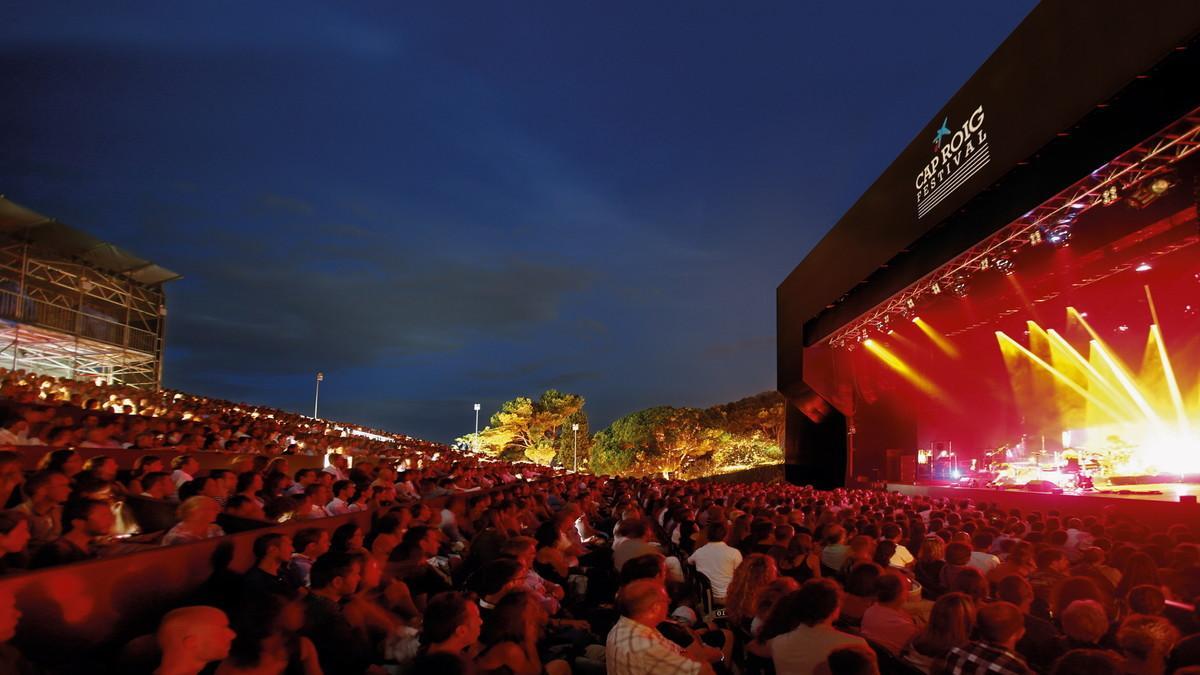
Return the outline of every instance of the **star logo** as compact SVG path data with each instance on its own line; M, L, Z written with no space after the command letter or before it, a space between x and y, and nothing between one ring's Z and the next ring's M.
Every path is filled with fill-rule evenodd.
M934 151L936 152L940 151L940 147L943 137L950 135L952 133L947 125L948 121L948 117L945 117L941 126L936 132L935 137L933 141L934 145Z

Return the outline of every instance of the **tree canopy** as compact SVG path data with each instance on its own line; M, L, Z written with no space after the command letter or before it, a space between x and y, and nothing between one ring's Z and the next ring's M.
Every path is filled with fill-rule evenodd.
M783 426L783 398L776 392L766 392L745 399L704 409L660 406L637 411L616 420L606 429L596 434L591 451L591 469L593 473L641 475L659 473L676 477L695 477L715 473L732 466L744 467L782 462L780 439Z
M581 396L551 389L546 391L536 400L526 397L519 397L505 402L491 417L488 424L479 434L480 451L499 457L532 461L546 466L556 463L570 466L573 459L573 424L580 423L579 446L582 457L586 458L586 453L591 444L586 414L583 409L586 400ZM461 439L469 442L473 439L468 436Z

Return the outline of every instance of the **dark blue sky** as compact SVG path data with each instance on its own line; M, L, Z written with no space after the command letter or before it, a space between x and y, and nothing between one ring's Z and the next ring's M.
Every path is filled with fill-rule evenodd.
M186 276L170 286L166 386L310 412L313 374L323 369L322 416L378 425L443 441L471 430L473 401L484 403L483 419L504 399L553 387L585 395L595 429L628 411L656 404L708 406L774 387L774 288L1035 4L1030 1L952 3L572 3L313 3L299 0L283 4L55 2L12 6L0 27L0 194L143 255Z

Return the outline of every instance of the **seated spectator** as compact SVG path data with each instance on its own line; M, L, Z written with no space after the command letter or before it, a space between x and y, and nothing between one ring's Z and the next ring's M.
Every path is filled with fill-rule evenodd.
M171 464L172 471L171 478L174 483L177 490L185 483L193 480L200 467L199 461L189 454L181 454L172 459Z
M786 606L792 610L792 620L797 624L789 631L771 638L768 643L769 651L777 673L810 673L827 659L829 654L835 649L846 646L868 647L862 638L842 632L832 626L839 616L841 601L841 590L835 582L827 579L809 580L792 595Z
M162 543L168 545L191 542L224 535L223 531L215 522L220 512L220 508L216 501L208 497L202 496L194 496L181 503L177 510L177 516L181 521L170 529L164 537Z
M867 609L863 616L861 624L861 634L866 638L886 648L894 655L899 655L920 631L914 619L904 608L911 588L907 577L895 571L886 571L876 580L876 602Z
M452 581L448 573L437 565L431 564L430 559L437 555L440 547L441 531L421 524L410 528L405 533L401 542L391 557L395 564L391 565L393 575L407 585L414 599L421 605L424 599L441 592L453 590Z
M666 589L655 580L637 580L623 587L617 596L617 608L621 616L607 636L605 654L607 672L611 675L656 675L660 673L683 675L712 674L712 668L707 664L688 657L679 646L668 640L657 630L657 626L667 618L670 604Z
M311 640L298 634L304 627L304 605L300 600L269 594L241 605L235 624L236 636L233 641L227 658L220 665L213 675L254 675L296 673L307 675L320 675L321 670L316 649Z
M849 553L849 548L846 544L846 530L838 525L832 525L825 530L822 537L821 564L829 574L836 574L845 567L846 558Z
M945 672L956 675L970 673L1002 673L1006 675L1023 675L1032 672L1014 649L1024 632L1023 617L1019 608L1009 602L999 601L980 607L977 612L978 631L980 639L965 646L952 648L946 659Z
M1016 645L1017 652L1024 657L1028 665L1036 669L1045 670L1061 654L1063 647L1063 637L1054 623L1030 613L1034 599L1033 589L1023 577L1013 574L996 583L996 599L1011 603L1021 610L1024 621L1025 632Z
M20 569L25 566L27 547L30 540L29 521L24 512L14 510L0 511L0 576Z
M344 615L341 602L356 591L362 578L362 558L354 555L326 554L313 563L310 575L311 592L304 597L305 624L302 634L310 639L316 647L321 668L325 675L362 675L374 659L371 649L361 634L354 630Z
M247 497L243 495L235 495L227 499L223 510L226 514L240 518L255 520L267 520L264 509L260 506L256 500Z
M331 537L327 530L315 528L306 528L297 532L293 539L294 551L287 567L287 574L290 584L297 589L309 586L311 567L315 560L331 550ZM342 550L341 553L349 553L349 550Z
M216 608L204 606L192 606L172 610L162 619L157 634L157 639L161 652L161 660L155 675L197 675L212 662L222 660L228 656L235 635L224 612Z
M65 473L55 470L40 470L30 477L24 487L27 499L15 508L28 516L31 539L29 545L34 551L60 536L62 531L62 508L69 498L71 490L70 481Z
M350 508L349 503L352 498L356 488L354 484L348 480L339 480L333 484L332 491L333 497L325 507L325 511L331 516L342 515L350 512Z
M367 553L364 547L364 533L361 527L353 523L345 523L334 530L331 536L329 549L331 552L347 554Z
M424 610L420 641L424 652L428 654L443 653L461 655L478 643L483 623L477 605L458 592L445 592L432 596Z
M1073 649L1059 657L1048 672L1052 675L1121 675L1125 672L1117 655L1110 651L1093 649Z
M17 506L22 501L21 487L24 483L25 477L22 469L20 455L12 451L0 450L0 510Z
M973 536L971 540L972 551L968 565L980 571L985 576L1001 564L998 557L989 552L994 540L993 534L982 532Z
M882 572L880 566L870 562L861 562L852 568L846 578L845 587L845 593L841 598L840 618L845 623L855 626L859 625L867 609L875 603L876 584Z
M69 449L56 449L48 452L42 457L37 466L37 471L58 471L71 480L83 470L83 459L76 451Z
M286 574L285 564L291 559L293 549L291 536L275 532L261 535L255 539L253 546L255 561L253 566L247 571L242 580L243 595L248 603L258 602L256 598L266 595L292 596L297 587L292 584Z
M1027 579L1036 569L1034 547L1030 543L1022 541L1015 541L1004 561L987 573L988 580L994 584L1009 576L1014 575Z
M170 475L164 472L151 472L144 475L140 481L142 488L139 495L147 498L163 500L174 500L176 496L176 490L174 482L171 480Z
M613 547L613 564L618 574L625 563L629 559L650 553L662 552L659 548L650 542L650 530L649 525L644 519L635 518L622 520L616 531L616 538L617 542Z
M742 563L743 557L741 552L725 543L728 530L723 522L710 522L704 531L703 542L687 560L695 566L696 570L707 577L711 584L714 601L724 605L727 589L738 566Z
M1159 566L1151 556L1144 552L1137 552L1130 556L1125 563L1120 582L1116 589L1117 597L1125 597L1132 588L1139 585L1150 585L1164 587L1159 571Z
M815 672L828 673L835 675L880 675L877 655L872 649L865 647L851 646L837 648L830 653L824 666Z
M813 540L811 535L806 533L797 533L789 542L786 553L779 566L781 574L792 578L799 583L821 576L821 569L820 556L815 553Z
M916 559L905 545L902 543L904 539L904 532L901 526L896 523L888 523L883 526L881 533L881 540L892 541L895 545L895 549L888 561L888 564L893 567L907 569L912 567L915 563Z
M482 649L476 661L479 668L485 672L508 672L514 675L541 675L543 671L542 661L538 651L538 645L548 622L548 616L533 594L524 590L513 590L504 596L484 620L480 641ZM546 672L563 672L561 666L551 667L547 664Z
M735 571L731 582L727 590L726 605L726 615L733 624L744 631L749 631L750 624L755 614L755 607L758 592L779 577L777 566L773 558L761 553L753 553L744 559Z
M126 482L128 494L140 494L147 491L145 479L150 473L163 473L165 466L161 458L156 455L141 455L135 459L129 474L129 478Z
M1126 617L1116 632L1116 643L1124 657L1124 672L1141 675L1165 673L1167 659L1180 637L1179 632L1166 618L1136 614Z
M755 613L750 623L748 634L751 638L758 638L767 619L771 614L775 607L783 597L799 589L800 585L792 577L780 577L759 591L756 596Z
M1067 639L1066 649L1095 649L1099 647L1102 640L1109 631L1110 626L1107 614L1104 607L1100 603L1093 600L1075 600L1063 610L1060 621L1063 632Z
M970 641L975 627L977 614L976 607L970 597L960 593L948 593L939 597L932 608L928 625L912 640L912 649L907 656L908 660L928 671L933 663L943 661L953 649L966 646Z
M35 675L35 669L9 641L15 636L21 613L17 608L15 599L10 590L0 588L0 673L15 675Z
M966 566L956 571L951 577L947 591L952 592L959 592L969 595L979 605L989 600L991 592L987 580L979 570L972 567Z
M1034 590L1035 598L1033 609L1034 613L1044 618L1051 618L1052 609L1052 593L1057 586L1068 578L1069 563L1064 553L1060 550L1052 548L1045 548L1036 554L1037 570L1029 576L1029 581Z
M95 557L96 552L93 546L93 539L111 535L115 520L113 513L108 504L97 500L85 499L76 499L68 502L63 511L63 535L52 542L40 548L33 556L31 567L42 568L77 562Z
M941 584L941 577L942 571L946 564L945 557L945 542L939 537L935 535L927 535L924 539L918 552L917 560L914 565L913 570L917 581L921 584L926 597L934 600L946 590Z

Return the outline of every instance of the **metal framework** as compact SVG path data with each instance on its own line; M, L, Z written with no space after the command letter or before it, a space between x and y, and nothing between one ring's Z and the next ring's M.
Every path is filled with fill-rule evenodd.
M13 237L0 240L0 367L30 370L73 379L90 378L148 388L159 388L161 381L165 297L161 283L147 284L73 260L45 246Z
M1109 205L1123 198L1136 198L1140 191L1149 189L1153 182L1168 173L1172 165L1200 149L1200 107L1148 139L1128 150L974 246L912 284L844 327L828 339L837 348L851 348L869 337L872 330L885 333L891 320L911 317L921 300L931 295L958 292L973 274L994 267L1001 267L1023 248L1040 244L1069 228L1080 215L1093 207Z

